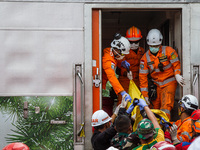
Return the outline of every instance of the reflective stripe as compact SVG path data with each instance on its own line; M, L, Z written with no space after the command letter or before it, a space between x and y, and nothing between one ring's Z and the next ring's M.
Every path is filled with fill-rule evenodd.
M160 72L160 69L155 69L155 72Z
M169 61L172 63L173 63L180 60L178 58L177 56L176 58Z
M181 136L180 137L180 142L183 142L183 140Z
M200 128L199 128L195 126L195 129L200 131Z
M182 132L181 135L187 135L190 140L191 140L192 137L190 136L188 132L184 131L186 132Z
M162 46L162 52L165 56L166 51L164 50L166 50L166 46Z
M195 129L200 131L200 127L199 129L196 125L199 125L200 124L200 120L196 120L198 121L195 121L194 125ZM197 123L199 124L196 124Z
M179 69L175 69L174 72L178 71L182 71Z
M165 80L162 82L158 82L154 80L152 80L160 86L164 85L170 82L176 80L174 79L176 78L173 77L169 78Z
M149 63L147 62L151 62L149 54L149 51L146 52L147 64ZM152 64L149 65L149 66L151 70L151 72L153 72L153 68L154 69Z
M148 93L148 88L140 88L141 91L147 91Z
M170 114L170 110L166 109L161 109L162 111L168 114Z
M163 70L165 70L171 67L172 65L170 62L167 66L163 67Z
M139 73L148 74L149 72L149 70L144 70L141 69L140 68Z

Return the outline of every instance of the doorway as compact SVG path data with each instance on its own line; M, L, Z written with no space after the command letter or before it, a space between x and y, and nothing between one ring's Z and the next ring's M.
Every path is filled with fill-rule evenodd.
M148 50L148 46L146 43L146 37L149 30L153 28L156 28L160 30L163 36L163 40L162 45L166 46L170 46L176 50L179 55L180 62L182 59L182 42L181 44L182 39L181 35L182 35L181 31L182 23L182 10L180 9L126 9L122 10L116 9L105 9L101 10L101 18L102 22L101 23L102 37L101 42L102 52L104 48L109 47L115 33L119 33L123 36L125 36L127 29L133 26L138 27L141 31L143 36L140 42L140 46L144 48L146 52ZM172 110L172 114L176 114L171 117L172 120L177 120L178 118L177 103L179 99L180 99L182 95L182 91L178 84L175 99L174 109ZM110 92L108 88L107 93ZM107 92L103 91L104 92L103 94Z

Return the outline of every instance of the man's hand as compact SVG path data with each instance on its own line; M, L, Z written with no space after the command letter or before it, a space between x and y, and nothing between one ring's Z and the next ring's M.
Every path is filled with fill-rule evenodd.
M127 105L128 101L125 101L125 99L127 95L128 94L124 94L122 97L121 106L121 108L125 108Z
M135 106L134 107L133 102L129 107L126 112L129 114L131 114L131 113L133 110Z
M121 62L121 66L127 69L127 71L129 71L130 65L126 60Z
M182 86L186 85L185 84L184 78L179 74L176 74L175 77L177 82Z
M173 125L172 126L169 132L170 132L173 143L177 143L180 142L177 138L177 126L175 124Z
M120 93L122 96L122 97L125 96L125 101L127 101L127 99L130 103L132 99L129 94L124 91ZM126 93L126 97L125 95Z
M164 126L166 129L169 128L169 124L167 124L167 122L162 116L160 120L160 125Z
M143 110L145 106L148 106L145 101L146 100L140 99L139 98L139 103L137 105L139 106L140 110Z
M116 108L114 112L114 113L117 117L121 104L120 103Z
M127 77L129 80L133 80L132 71L128 71L130 72L127 72Z

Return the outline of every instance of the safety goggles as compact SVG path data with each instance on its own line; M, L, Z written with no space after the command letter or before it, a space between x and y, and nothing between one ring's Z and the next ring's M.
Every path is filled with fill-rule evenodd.
M131 45L132 44L134 43L137 44L141 41L140 40L138 41L129 41Z
M183 102L181 101L183 100L179 100L178 104L180 104L177 106L182 107L185 109L185 106Z

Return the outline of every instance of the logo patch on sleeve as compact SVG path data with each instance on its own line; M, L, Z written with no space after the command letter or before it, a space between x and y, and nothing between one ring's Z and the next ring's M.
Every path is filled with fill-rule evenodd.
M177 56L174 54L174 51L171 55L172 60L173 59L176 59Z
M144 69L144 64L140 64L140 68L143 69Z
M111 63L111 67L114 71L115 68L115 64L113 63Z

